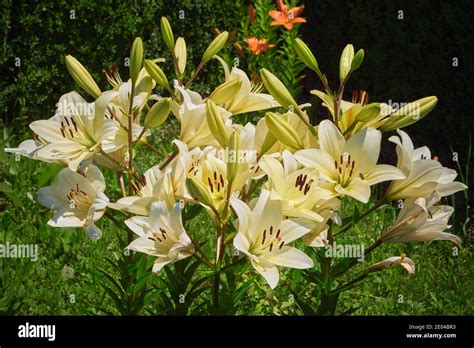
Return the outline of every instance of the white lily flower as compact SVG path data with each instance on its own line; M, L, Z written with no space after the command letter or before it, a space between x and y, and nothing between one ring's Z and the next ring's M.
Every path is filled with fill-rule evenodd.
M324 247L329 244L327 235L329 228L328 222L330 219L339 222L340 218L337 212L340 208L341 204L340 200L336 198L332 198L328 200L325 199L320 202L316 203L316 206L313 210L319 215L323 218L323 221L315 223L310 232L304 235L302 239L306 245L313 247Z
M217 151L214 149L201 158L200 163L200 167L198 171L191 172L187 175L192 175L202 182L207 189L212 200L214 206L219 212L224 209L227 197L230 197L237 194L245 184L250 174L249 169L249 165L246 163L238 163L236 175L230 186L227 176L227 171L228 169L227 162L217 156Z
M231 199L231 204L238 217L238 232L233 241L234 247L245 254L250 261L252 265L266 280L272 289L275 288L279 280L279 272L276 266L304 269L313 267L313 262L311 258L301 251L288 244L308 233L310 229L302 219L291 219L283 220L281 205L279 201L271 200L269 191L263 189L255 206L252 211L245 203L236 198Z
M136 216L126 220L125 224L140 237L136 239L128 246L128 249L148 254L157 257L154 263L152 271L155 273L159 271L166 265L183 259L193 255L195 251L194 245L184 229L182 222L180 203L175 204L170 212L165 201L161 201L152 203L149 217Z
M207 146L209 145L219 147L218 143L211 131L206 120L206 105L199 94L193 91L187 90L180 86L176 86L183 99L183 103L180 105L175 104L172 109L174 114L180 123L181 127L179 140L187 144L188 148L192 149L199 146ZM221 107L217 107L222 117L225 124L229 129L229 134L232 130L232 123L230 119L231 113Z
M115 209L140 215L148 215L153 202L164 201L170 210L175 203L175 199L172 182L171 173L171 169L164 172L160 171L159 166L154 166L144 173L141 178L141 185L137 195L124 197L120 199L115 203L110 203L108 207Z
M388 139L397 145L396 149L398 160L397 167L405 174L406 178L402 180L396 180L392 182L387 191L387 198L394 200L408 198L428 197L433 191L437 191L441 197L447 196L468 188L463 183L454 181L457 175L455 170L444 167L436 160L432 160L430 151L426 146L415 149L413 144L407 133L398 129L397 131L400 137L393 136Z
M285 150L282 155L283 160L283 164L276 159L265 155L259 166L266 172L268 179L268 187L271 193L270 198L281 201L283 216L305 218L315 222L322 222L323 218L313 210L317 202L324 198L329 199L333 196L332 192L325 190L319 186L318 170L313 168L304 168L298 169L298 163L295 158L289 151Z
M371 193L370 186L384 181L406 178L401 170L389 165L377 165L380 150L381 132L371 127L364 129L357 133L346 141L344 137L336 126L330 120L325 120L320 123L318 130L320 149L306 149L295 152L295 158L305 166L318 169L321 177L332 185L332 190L339 195L348 195L364 203L368 202Z
M99 169L93 165L89 165L84 169L83 173L73 171L68 168L63 169L58 175L57 184L39 189L38 194L39 202L44 206L55 211L53 218L48 221L49 225L55 227L84 227L88 236L92 239L99 239L102 233L95 225L94 222L101 218L104 213L109 200L104 194L105 188L105 181L103 176Z
M244 71L235 67L234 66L230 72L228 65L222 58L215 56L223 66L225 75L225 82L236 80L240 80L242 83L240 88L235 95L222 106L233 115L263 110L280 106L272 96L264 93L260 93L263 87L262 83L258 85L253 85Z
M393 243L398 243L419 242L435 240L449 240L459 247L461 243L459 236L444 232L451 227L448 223L450 217L454 211L453 207L445 205L434 205L440 198L438 193L434 192L429 199L421 198L405 200L402 208L394 224L381 236L380 240L384 242Z
M68 161L70 169L76 171L83 160L90 159L101 150L105 152L114 152L126 144L116 143L115 139L119 126L117 122L105 118L105 109L114 94L106 92L93 104L87 103L77 92L71 92L61 97L56 115L51 119L31 122L30 127L34 133L47 144L36 152L37 159L49 161Z

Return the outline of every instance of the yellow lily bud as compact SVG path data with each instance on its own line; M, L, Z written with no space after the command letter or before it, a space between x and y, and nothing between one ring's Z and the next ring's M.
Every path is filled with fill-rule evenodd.
M280 105L286 108L293 106L295 110L299 109L298 105L288 90L280 80L274 75L265 69L261 69L261 74L262 80L265 86L268 91L275 99Z
M100 89L90 74L80 62L71 55L66 55L66 65L69 72L72 77L77 84L86 92L94 98L98 98L102 93Z
M224 46L228 38L229 34L227 31L224 31L215 38L208 47L203 55L201 59L202 63L206 63L208 61L221 50Z
M426 116L436 105L438 100L436 96L429 96L410 103L401 108L394 113L389 117L387 119L381 127L380 130L386 132L402 128L417 122Z
M240 89L242 85L242 79L236 79L225 82L216 88L208 98L212 100L217 104L223 104L227 102L233 98Z
M166 17L161 17L160 24L161 31L162 37L165 43L170 50L173 50L175 45L173 33L169 22Z
M159 85L165 88L169 88L169 84L168 80L166 76L162 70L157 64L150 60L145 60L144 65L145 68L148 73L152 79L156 81Z
M143 60L143 44L141 38L137 37L134 41L132 45L130 56L130 78L134 83L137 79L142 66Z
M355 55L352 61L350 70L352 72L358 69L361 65L364 59L365 53L363 49L360 49Z
M265 120L269 130L275 138L279 140L284 144L291 148L296 150L304 148L304 145L301 140L298 134L292 127L281 115L271 112L267 112L265 116Z
M165 122L171 110L172 104L172 98L163 98L153 105L147 113L145 117L144 125L146 129L150 129L158 127Z
M184 74L186 66L187 58L186 44L184 38L180 37L176 40L176 44L174 49L177 60L178 71L177 72L178 77L181 78Z
M207 206L211 207L213 206L213 202L211 196L207 187L200 181L194 177L193 176L189 176L186 180L186 184L188 191L192 197Z
M227 179L229 183L232 183L236 176L237 175L238 167L239 156L238 156L240 136L238 132L233 131L229 139L228 147L229 154L228 158L233 159L227 161Z
M296 52L301 60L305 65L311 69L316 72L319 72L319 69L317 61L313 54L309 48L301 39L298 38L294 40L295 48Z
M226 147L228 140L227 132L226 131L224 122L220 112L217 107L215 103L209 98L206 103L206 119L209 129L220 145L224 148Z
M344 48L340 60L340 81L343 81L347 76L351 70L351 67L354 56L354 49L353 45L349 44Z
M380 114L380 109L381 111L380 104L378 103L373 103L366 105L361 109L357 115L356 114L355 120L359 122L366 122L370 121Z

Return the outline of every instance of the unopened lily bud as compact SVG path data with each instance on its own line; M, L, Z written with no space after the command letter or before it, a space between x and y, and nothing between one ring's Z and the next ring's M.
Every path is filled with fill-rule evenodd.
M273 145L277 142L277 139L273 136L271 132L269 131L267 134L261 147L261 153L262 155L268 152Z
M279 104L285 108L289 108L291 105L295 110L299 109L298 105L288 90L280 80L274 75L265 69L261 69L261 74L262 80L265 86L268 91L275 99Z
M236 79L225 82L216 88L208 98L212 100L217 104L223 104L227 102L233 98L240 89L242 85L242 79Z
M150 129L158 127L165 122L171 110L172 104L173 102L171 98L163 98L154 104L146 114L144 124L145 128Z
M297 150L305 147L296 131L292 127L281 115L271 112L267 112L265 116L265 120L270 132L275 138L279 140L284 144L291 148Z
M415 263L409 258L403 254L400 256L396 256L388 258L382 261L376 263L368 267L364 272L366 274L382 270L386 268L391 266L398 265L402 266L409 274L415 273Z
M346 78L349 73L351 69L352 63L354 56L354 49L353 45L349 44L344 48L344 49L341 55L340 62L340 81L342 81Z
M189 176L186 180L186 186L190 195L195 199L207 206L212 207L213 203L212 198L207 187L200 181L196 178L192 176Z
M142 66L143 60L143 44L141 38L137 37L134 41L132 45L130 56L130 78L134 83L137 79Z
M386 132L402 128L417 122L423 118L436 106L438 99L436 96L429 96L410 103L398 110L389 117L381 127L380 130Z
M72 77L77 84L86 92L94 98L98 98L102 93L100 89L90 74L80 62L71 55L66 55L66 65L69 72Z
M181 37L180 37L176 40L175 49L174 47L175 53L175 57L176 55L178 69L177 74L180 78L183 76L186 68L187 56L186 45L185 40Z
M229 183L232 183L237 175L238 167L239 155L238 157L240 136L238 132L233 131L229 139L228 146L227 146L229 154L227 164L227 179Z
M208 47L203 55L201 59L202 63L206 63L208 61L221 50L224 46L228 38L229 34L227 31L224 31L215 38Z
M206 120L209 128L211 132L220 145L224 148L226 147L228 141L228 137L223 119L221 114L216 104L209 98L206 103Z
M366 105L359 111L359 112L356 116L355 120L359 122L366 122L370 121L379 115L381 110L380 105L379 103L374 103Z
M298 38L294 40L296 52L301 60L305 65L311 69L316 72L319 72L319 67L316 59L313 54L309 48L301 39Z
M166 76L162 70L157 64L150 60L145 60L144 65L145 68L148 73L152 79L156 81L159 85L165 88L169 88L169 84L168 80Z
M165 43L170 50L173 50L175 45L173 33L169 22L166 17L161 17L160 24L161 31L162 37Z
M365 53L363 49L360 49L355 55L352 61L351 65L351 69L350 69L352 72L357 70L361 65L364 59Z

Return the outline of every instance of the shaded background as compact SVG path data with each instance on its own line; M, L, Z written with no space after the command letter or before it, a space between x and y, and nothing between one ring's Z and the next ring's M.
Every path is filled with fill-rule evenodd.
M309 21L301 26L303 37L315 53L323 72L327 74L334 89L338 78L338 64L341 51L348 42L354 44L355 49L364 48L366 53L365 62L347 86L345 98L350 99L351 89L363 89L369 92L370 101L391 102L409 102L425 96L436 95L439 99L437 107L425 120L410 127L408 131L415 141L415 146L428 145L446 166L454 167L450 145L458 154L462 165L466 162L469 137L473 124L471 79L474 64L469 54L474 51L473 42L474 7L470 1L305 1L303 16ZM241 18L246 15L246 2L225 0L197 1L64 1L30 3L25 1L0 0L2 11L0 19L2 39L0 61L0 105L4 127L20 138L24 136L29 122L51 116L59 96L76 88L65 67L63 58L67 54L73 54L90 70L101 86L105 86L105 80L99 71L116 63L127 74L123 64L135 35L143 38L148 58L166 56L159 29L159 17L168 15L176 37L185 36L188 43L189 72L214 36L213 28L230 31L239 29ZM307 71L301 101L312 101L315 118L319 120L326 116L317 99L309 94L310 89L322 88L314 73ZM208 64L194 87L204 93L219 81L220 73L216 65ZM391 162L392 149L383 156ZM458 58L458 67L453 67L453 58ZM399 19L399 10L403 11L403 19ZM20 58L20 67L14 65Z

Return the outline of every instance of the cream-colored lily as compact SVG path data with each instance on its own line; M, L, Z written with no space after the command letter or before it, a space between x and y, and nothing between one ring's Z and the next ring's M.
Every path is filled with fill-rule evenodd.
M245 203L236 198L231 199L231 204L238 217L238 232L233 241L234 247L246 255L252 265L265 279L273 290L277 285L279 280L279 272L276 266L304 269L313 267L313 262L311 258L301 251L288 244L308 233L310 229L302 219L291 219L283 220L281 201L270 200L270 192L264 189L260 195L256 204L252 211Z
M219 147L219 144L212 133L206 121L206 105L201 97L198 93L176 86L183 99L182 105L174 104L172 110L181 125L179 140L187 144L188 148L192 149L199 146L207 146L209 145ZM223 121L228 128L230 134L232 127L232 123L230 119L231 113L220 107L217 107L222 117Z
M398 169L389 165L377 165L380 150L381 132L373 128L366 128L356 134L346 141L336 126L329 119L320 123L318 130L320 149L304 149L295 153L295 158L305 166L318 169L321 178L327 181L334 193L338 195L348 195L366 204L370 197L370 186L387 180L402 179L406 176Z
M444 167L436 160L432 160L430 151L426 146L415 149L411 140L407 133L398 129L397 131L400 137L393 136L388 139L397 145L396 149L398 160L397 167L405 174L406 178L401 180L394 180L387 190L386 197L391 200L410 198L427 197L433 192L437 191L441 197L447 196L467 188L463 183L454 181L457 175L455 170Z
M298 168L298 163L295 158L289 151L285 150L282 155L283 160L283 164L273 157L265 156L260 164L261 169L268 175L267 187L271 193L270 198L281 201L283 216L305 218L315 222L322 222L323 218L313 210L317 202L325 198L328 199L333 196L332 192L325 190L319 186L319 181L318 170L313 168Z
M70 169L76 171L83 160L90 159L101 150L107 153L116 151L127 144L116 141L116 137L119 126L116 121L104 118L105 110L113 95L107 91L92 104L87 103L77 92L71 92L61 97L56 115L50 119L31 122L30 127L46 144L35 153L38 159L49 161L64 161L68 163Z
M225 75L225 82L236 80L241 80L241 87L228 101L223 104L223 107L233 115L263 110L280 106L270 94L260 93L263 88L263 84L252 84L244 71L235 67L234 66L230 72L228 65L222 58L215 56L223 66Z
M451 227L447 222L454 211L453 207L445 205L434 205L440 198L439 193L435 192L428 199L422 198L413 199L413 198L405 200L402 208L395 222L380 238L381 241L391 243L398 243L419 242L435 240L449 240L458 246L462 243L458 236L444 232Z
M101 238L102 232L94 224L104 213L109 200L104 194L105 186L105 181L103 176L99 169L93 165L88 165L81 173L73 171L68 168L63 169L58 175L57 181L54 185L38 189L38 196L39 202L44 206L55 211L53 218L48 221L49 225L55 227L84 227L86 231L87 236L95 240Z
M340 218L337 214L341 204L340 200L336 198L332 198L328 200L326 199L317 202L314 211L323 218L323 221L315 223L310 232L304 235L302 239L306 245L313 247L326 247L329 243L327 234L330 226L329 226L328 222L330 219L334 221L338 224L340 224Z
M149 217L135 216L125 221L125 224L140 237L136 239L126 248L157 257L151 270L155 273L159 271L166 265L183 259L192 256L195 251L194 245L184 229L182 222L180 203L175 204L171 211L169 210L166 202L162 201L152 203Z
M110 203L108 207L115 209L140 215L148 215L153 202L164 201L169 209L171 209L175 203L175 199L170 168L164 172L160 171L159 166L154 166L148 170L142 175L140 188L137 195L124 197L120 199L115 203Z
M188 175L192 175L203 183L212 199L213 205L220 213L225 207L227 199L240 192L242 188L245 184L249 176L249 163L240 163L238 164L236 176L230 185L229 184L227 172L228 168L226 160L219 157L217 151L214 149L206 154L200 161L200 170Z

